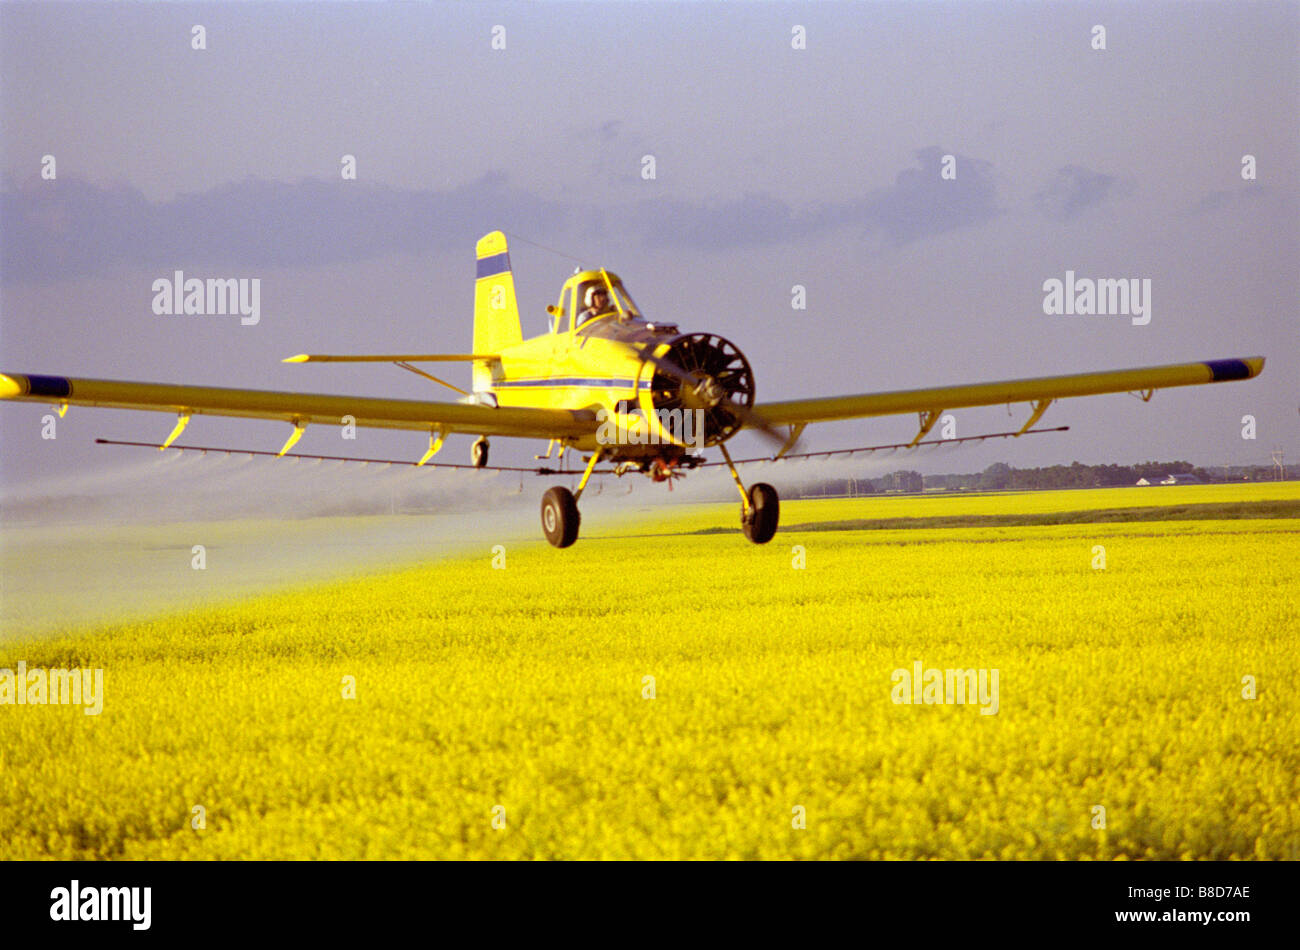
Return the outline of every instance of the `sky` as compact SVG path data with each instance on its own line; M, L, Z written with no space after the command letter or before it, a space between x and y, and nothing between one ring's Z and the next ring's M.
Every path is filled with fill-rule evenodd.
M759 402L1256 355L1269 359L1256 381L1162 391L1147 405L1125 394L1064 401L1042 419L1072 431L899 459L897 465L933 473L1056 464L1185 459L1201 464L1266 464L1274 447L1300 462L1297 372L1300 287L1300 6L1294 3L1060 4L591 4L545 2L521 4L0 4L0 371L428 399L452 395L390 366L282 365L292 353L461 352L470 349L475 239L496 228L508 232L526 335L545 330L545 309L577 262L618 272L647 316L728 336L754 366ZM139 465L131 449L96 447L95 437L159 442L175 421L161 414L71 408L52 439L41 439L43 406L0 404L0 482L6 489ZM154 314L152 282L179 269L187 276L260 279L261 319ZM1151 320L1043 313L1044 283L1071 270L1081 277L1150 279ZM354 444L316 427L299 444L299 451L418 459L426 443L421 434L362 431ZM803 437L809 450L908 441L914 417L815 425ZM276 450L288 434L280 423L195 418L184 442ZM1028 407L970 409L956 413L958 437L1020 428ZM496 439L493 462L519 463L544 446ZM471 437L453 436L443 454L452 462L467 459ZM355 156L357 180L341 177L343 155ZM806 309L791 308L794 286L806 288ZM744 434L737 450L762 451L764 444ZM1242 438L1245 415L1255 417L1256 439ZM207 48L192 49L196 24Z

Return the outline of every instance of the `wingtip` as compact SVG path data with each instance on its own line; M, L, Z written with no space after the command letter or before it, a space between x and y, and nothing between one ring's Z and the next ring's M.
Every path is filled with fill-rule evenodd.
M1211 373L1210 382L1220 382L1249 379L1259 375L1262 371L1264 363L1264 357L1252 357L1248 358L1240 358L1209 360L1203 364Z
M1264 366L1265 360L1264 356L1255 356L1251 357L1243 358L1240 361L1246 368L1247 373L1246 378L1253 378L1259 375L1262 371Z

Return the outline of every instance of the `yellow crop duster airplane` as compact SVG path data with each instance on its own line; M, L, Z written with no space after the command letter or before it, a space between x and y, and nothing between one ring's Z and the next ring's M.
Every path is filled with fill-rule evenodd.
M284 362L391 362L461 394L457 402L401 400L14 374L0 375L0 398L46 403L166 411L179 416L174 429L158 449L189 447L172 445L194 414L283 420L294 429L278 456L288 452L309 424L353 425L427 432L430 446L417 465L426 464L452 433L478 435L472 451L472 467L487 468L489 435L550 440L550 449L582 453L586 463L575 491L557 485L542 497L542 523L549 543L564 548L576 541L580 521L577 503L593 472L604 461L615 475L638 471L660 482L704 463L702 449L717 446L740 492L742 531L755 544L772 539L780 517L777 491L763 482L746 488L724 443L742 429L756 429L780 445L772 458L785 458L809 423L917 412L920 429L908 447L918 445L946 409L1020 402L1032 405L1028 420L1015 436L1028 432L1055 399L1106 393L1139 391L1146 400L1155 389L1253 378L1263 370L1264 358L1226 359L1144 368L890 392L756 403L754 373L741 351L728 340L708 332L681 332L676 325L645 319L617 276L602 269L577 271L563 283L547 334L524 340L505 235L497 230L478 241L472 353L356 356L298 355ZM473 367L470 393L412 365L464 361ZM555 469L507 469L554 475Z

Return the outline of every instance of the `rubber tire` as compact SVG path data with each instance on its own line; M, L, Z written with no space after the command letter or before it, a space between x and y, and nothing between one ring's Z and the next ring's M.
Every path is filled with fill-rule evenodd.
M554 547L564 548L572 545L578 538L580 523L580 515L573 494L564 486L556 486L547 490L542 498L541 512L543 531L548 542Z
M490 446L488 441L485 437L479 439L474 442L471 448L471 461L474 467L479 468L485 467L488 463Z
M776 532L779 521L779 498L775 489L767 483L755 483L749 490L750 508L748 512L742 513L742 527L746 537L753 543L764 544L771 540Z

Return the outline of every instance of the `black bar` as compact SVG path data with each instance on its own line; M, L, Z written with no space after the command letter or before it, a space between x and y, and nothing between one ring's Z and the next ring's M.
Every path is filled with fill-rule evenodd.
M1221 946L1293 930L1294 864L1241 862L1108 863L1104 862L740 863L461 863L181 863L0 863L5 939L18 935L133 938L153 934L170 943L179 937L285 935L327 938L399 929L434 935L459 932L487 937L496 945L504 933L518 933L531 942L592 930L631 939L649 930L668 940L682 932L731 934L726 945L737 946L740 934L768 935L782 927L806 934L800 945L826 945L815 933L856 935L855 943L891 934L906 946L984 946L990 937L1093 937L1180 941L1202 934ZM150 887L149 929L137 932L132 921L52 921L58 887L70 892L74 879L83 898L88 887ZM1249 920L1189 920L1186 915L1241 913ZM1154 912L1151 921L1117 920L1117 914Z

